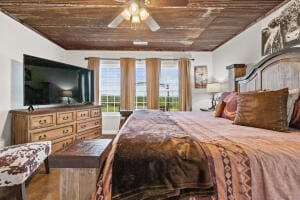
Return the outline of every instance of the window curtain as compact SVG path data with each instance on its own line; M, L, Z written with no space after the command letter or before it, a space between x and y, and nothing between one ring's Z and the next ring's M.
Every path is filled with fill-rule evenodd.
M94 71L94 103L95 105L99 105L99 84L100 68L100 58L98 57L89 57L88 60L88 68Z
M136 59L134 58L122 58L120 59L121 73L121 102L120 109L123 110L133 110L135 109L136 83L135 69L136 63Z
M147 58L146 60L146 64L147 84L147 109L159 109L159 94L160 78L161 60L158 58Z
M191 82L191 62L189 59L183 58L179 60L179 111L191 111L192 109L192 101Z

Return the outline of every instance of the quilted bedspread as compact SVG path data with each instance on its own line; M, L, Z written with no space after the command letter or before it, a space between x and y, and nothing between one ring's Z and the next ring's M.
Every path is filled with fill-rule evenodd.
M0 149L0 186L11 186L20 184L24 182L39 166L51 153L51 141L46 141L44 142L39 142L23 144L16 145L5 147Z
M197 199L244 200L271 200L278 199L295 200L300 199L300 132L293 130L288 133L283 133L255 128L233 125L231 121L224 119L214 118L212 113L199 112L169 113L164 113L160 111L136 111L131 117L115 139L103 173L99 180L97 193L95 198L108 200L113 199L189 199L193 200ZM213 185L213 190L208 189Z

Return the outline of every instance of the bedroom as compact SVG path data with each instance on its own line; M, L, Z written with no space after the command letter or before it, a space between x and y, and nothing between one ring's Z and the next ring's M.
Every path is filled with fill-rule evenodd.
M123 11L133 3L103 0L95 1L24 1L6 0L0 2L0 62L1 66L0 83L1 96L0 103L0 149L19 143L32 142L34 137L47 141L44 137L46 131L56 134L56 128L63 128L67 125L76 132L81 123L95 122L93 129L96 135L103 139L112 138L118 135L120 123L132 112L120 114L119 110L128 110L150 108L158 110L170 111L171 118L189 135L194 126L198 133L205 126L193 120L188 115L176 116L178 110L187 111L208 125L211 123L206 115L213 116L214 112L199 110L212 107L212 96L216 93L215 98L219 98L222 92L264 90L278 90L288 87L291 93L296 93L299 87L299 49L300 45L299 32L299 0L285 1L281 0L259 1L207 1L189 0L141 1L139 5L152 17L134 24L131 16L128 22ZM94 94L96 105L85 105L89 116L94 115L95 119L85 118L81 108L77 107L70 116L76 119L82 114L82 119L70 123L55 125L40 129L25 127L18 132L12 116L22 113L12 112L20 109L27 110L28 105L24 106L24 85L23 70L24 54L73 66L94 69ZM62 185L56 187L61 177L59 171L64 169L52 168L50 155L50 174L46 176L42 165L26 182L26 191L25 185L17 190L26 193L28 199L71 199L62 196ZM35 111L23 113L26 120L34 115L44 115L49 111L55 123L59 121L59 113L64 113L73 106L64 107L33 105ZM295 173L296 181L292 183L274 184L267 188L262 199L275 199L267 195L277 188L276 194L281 193L281 186L288 190L300 185L299 174ZM14 198L14 186L0 187L0 198ZM221 118L210 119L220 122L229 135L234 132L232 121ZM56 140L52 144L52 154L61 147L75 144L71 138L71 142ZM120 135L126 135L126 130L134 123L137 129L139 122L130 117ZM292 191L283 193L280 199L298 199L299 195ZM122 22L115 27L107 27L121 13ZM263 104L274 111L277 98L273 97L272 101ZM247 75L236 81L232 72L243 70L242 75ZM287 167L299 169L299 156L295 156L296 161ZM88 196L96 192L96 186L92 186ZM253 129L241 126L241 129L252 133ZM299 145L299 137L295 133L294 142ZM256 197L255 186L252 190L252 200ZM153 70L146 66L159 66L159 70ZM136 112L137 117L152 116ZM69 99L70 94L64 96L66 105ZM125 69L132 69L135 73L128 71L121 73ZM258 125L266 125L263 119ZM97 172L93 180L98 182ZM270 134L261 128L263 134ZM38 184L46 184L42 189ZM171 195L170 199L180 198ZM220 131L216 125L215 133ZM130 199L148 199L134 197ZM82 133L88 132L83 127ZM262 120L258 114L255 118ZM101 111L99 116L99 108L101 104ZM190 121L191 127L186 126ZM223 192L216 190L219 195ZM130 83L130 79L136 80ZM73 199L81 199L77 196Z

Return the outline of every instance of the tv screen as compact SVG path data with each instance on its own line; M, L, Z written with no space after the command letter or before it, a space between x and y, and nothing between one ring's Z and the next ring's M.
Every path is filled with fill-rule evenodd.
M24 55L24 106L35 105L66 104L73 104L92 103L94 100L93 71L91 70L78 67L45 59L35 57L27 55Z

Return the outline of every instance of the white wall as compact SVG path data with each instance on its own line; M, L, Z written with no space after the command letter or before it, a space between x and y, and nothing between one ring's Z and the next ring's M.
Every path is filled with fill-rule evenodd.
M15 95L20 95L22 86L22 67L23 54L35 55L36 56L60 61L64 61L65 53L66 53L63 49L29 29L7 16L0 11L0 67L1 71L0 76L0 90L1 94L0 101L0 147L4 145L4 142L7 146L10 142L10 126L11 120L8 114L9 110L21 106L14 103L21 97ZM20 92L13 92L18 91Z
M267 24L275 17L277 17L288 4L288 3L281 7L276 11L267 16L244 31L214 51L212 56L213 64L214 78L219 81L228 79L228 73L225 67L234 64L247 64L249 67L259 62L263 57L261 54L261 45L262 41L261 32L263 28L267 27Z
M83 59L86 57L114 58L129 57L133 57L138 59L149 58L153 58L155 57L167 59L176 59L184 57L192 58L196 59L192 63L192 69L191 73L193 76L194 72L193 67L197 65L204 65L208 66L209 79L212 79L213 75L212 58L212 52L168 52L146 51L68 51L66 58L66 62L83 67L87 67L87 61ZM193 110L198 110L201 108L208 108L210 105L210 97L205 91L205 89L194 89L194 80L192 77L193 95Z

